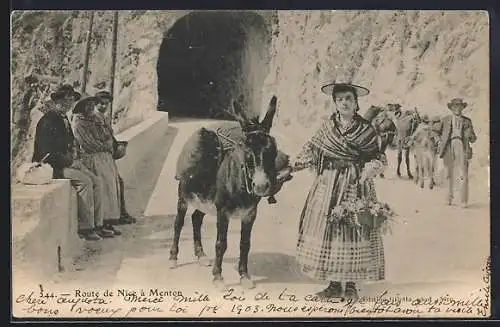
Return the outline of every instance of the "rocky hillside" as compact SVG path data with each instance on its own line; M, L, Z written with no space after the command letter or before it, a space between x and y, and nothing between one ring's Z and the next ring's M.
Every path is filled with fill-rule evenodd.
M45 91L60 83L69 83L80 89L83 73L86 42L91 12L80 11L70 12L59 11L57 12L14 12L12 16L12 82L11 137L12 173L21 162L29 159L32 152L34 129L45 108L51 104ZM119 11L119 22L114 93L114 128L116 133L147 118L149 114L157 109L158 102L157 85L157 60L163 37L180 18L187 15L190 11ZM86 92L93 93L100 89L109 89L109 80L111 65L112 25L113 11L96 11L94 15L90 51ZM24 76L33 73L43 78L37 87L31 87L24 83ZM273 12L258 12L266 21L271 19ZM253 57L243 54L242 61L251 61Z
M15 12L12 16L12 122L11 132L13 163L13 168L21 162L27 159L32 152L34 128L43 111L43 107L51 104L43 90L61 83L70 83L80 90L83 72L86 43L86 36L88 32L90 12ZM116 131L122 130L146 118L148 114L156 110L156 90L152 81L156 80L156 60L163 33L184 13L173 11L163 15L159 12L133 11L120 13L116 66L114 117L114 126ZM109 89L109 80L111 65L112 24L113 14L110 10L94 13L92 37L90 48L88 78L86 93L92 93L100 89ZM31 104L26 103L26 94L28 87L23 81L23 76L30 73L42 76L40 91L32 96ZM36 109L37 102L42 111Z
M292 151L310 135L321 117L330 112L331 99L319 91L320 86L333 78L351 80L371 88L371 95L361 99L360 107L365 108L372 104L400 103L407 109L417 108L422 112L446 113L446 103L451 97L462 96L470 103L471 110L466 113L473 119L480 137L476 146L479 162L484 167L488 162L489 89L488 44L488 18L486 12L470 12L312 11L284 11L280 12L260 12L269 24L272 40L268 53L248 50L242 59L246 72L255 72L248 78L254 90L259 81L265 79L261 94L251 94L266 106L272 93L279 97L279 110L276 122L276 130L285 137L282 145ZM43 89L60 82L67 82L79 88L83 70L85 43L89 19L89 12L15 12L12 17L12 151L14 167L31 155L34 127L41 114L47 94L43 94ZM163 35L185 12L134 11L120 13L115 90L114 118L115 129L119 131L147 117L157 106L156 63ZM91 47L87 92L109 87L109 77L111 64L112 12L95 12ZM31 71L44 77L40 91L29 95L29 88L23 81L23 76ZM251 69L268 63L267 75L262 69ZM264 63L258 58L266 58Z
M319 91L322 84L333 79L352 81L367 87L372 91L369 96L360 99L361 110L372 105L383 105L396 102L402 104L404 110L416 108L422 113L437 114L447 114L446 102L455 97L463 97L471 106L463 113L472 118L479 138L475 146L476 159L472 165L486 167L489 159L489 36L487 12L387 11L319 11L301 12L285 11L278 13L279 24L275 25L270 70L264 88L265 94L278 94L279 104L277 128L284 137L282 143L289 146L290 151L294 151L311 134L321 117L330 113L332 105L331 99Z

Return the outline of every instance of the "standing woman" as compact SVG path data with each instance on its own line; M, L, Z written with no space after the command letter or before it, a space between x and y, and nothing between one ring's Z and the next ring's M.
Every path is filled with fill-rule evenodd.
M115 155L119 155L114 157L115 161L121 154L121 156L125 155L126 150L126 146L122 144L115 139L112 127L111 122L106 120L106 113L111 102L113 98L110 92L106 91L99 91L94 95L96 98L96 107L95 114L104 120L111 134L113 139ZM123 224L131 224L136 222L136 219L131 216L126 209L125 199L124 192L125 189L123 180L120 175L118 175L120 188L119 187L120 195L120 206L121 216L118 223Z
M93 172L102 181L101 204L102 217L104 218L104 227L109 230L113 231L116 236L122 234L112 226L111 221L117 221L120 217L120 201L118 171L112 155L113 153L113 137L102 117L95 114L94 108L97 101L95 97L87 96L76 103L73 110L74 120L73 119L75 137L80 148L82 160L85 166Z
M373 178L382 172L387 160L379 150L378 136L370 123L357 114L359 109L358 97L369 94L368 89L348 83L332 83L322 87L322 92L332 96L336 109L330 118L324 120L320 128L306 144L292 165L294 171L312 167L316 173L316 178L306 200L300 219L296 258L304 273L314 279L329 282L328 287L316 295L324 298L344 296L350 298L358 298L356 282L384 280L385 265L381 232L381 227L386 226L387 218L393 214L389 207L377 201L374 187ZM345 289L341 288L345 281Z

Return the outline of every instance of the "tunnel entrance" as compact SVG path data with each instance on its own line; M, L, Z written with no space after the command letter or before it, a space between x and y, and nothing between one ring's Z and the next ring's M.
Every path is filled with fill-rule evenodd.
M263 82L267 73L268 57L268 46L270 38L264 18L258 14L247 12L193 12L179 19L165 34L160 49L157 64L158 90L158 100L157 111L168 111L170 117L189 117L227 119L232 119L225 111L231 108L231 101L243 94L246 107L251 111L246 114L259 114L260 94Z

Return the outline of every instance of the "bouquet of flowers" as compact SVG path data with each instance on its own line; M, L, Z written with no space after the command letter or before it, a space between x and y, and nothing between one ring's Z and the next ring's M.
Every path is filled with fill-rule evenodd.
M360 181L363 182L366 180L372 179L376 177L378 175L384 172L386 164L382 161L378 160L372 160L368 162L367 162L364 167L360 177Z
M357 196L357 185L351 185L348 190L346 190L344 200L334 207L332 209L329 216L328 221L333 225L345 224L352 227L359 228L364 227L369 230L378 229L384 227L388 227L389 223L395 215L395 214L388 204L382 203L364 196L360 197Z

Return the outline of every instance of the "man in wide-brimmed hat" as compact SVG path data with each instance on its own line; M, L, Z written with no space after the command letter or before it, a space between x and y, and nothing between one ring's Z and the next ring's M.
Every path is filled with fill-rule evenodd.
M70 123L66 114L81 97L80 93L76 92L71 85L66 84L60 86L50 94L53 104L50 109L42 117L37 124L34 145L33 162L44 161L52 166L54 173L54 178L70 179L72 186L77 190L79 234L87 240L99 240L103 237L111 236L110 231L98 230L94 227L100 225L99 220L103 218L96 215L100 207L99 181L95 175L83 166L77 155L74 136Z
M106 119L106 113L110 104L112 100L112 96L110 92L104 90L96 93L94 96L96 99L96 111L107 124L113 136L114 147L115 151L114 158L119 159L125 155L126 149L126 143L117 141L114 136L111 124L112 123ZM135 223L136 219L131 216L126 209L124 193L124 184L123 180L119 174L120 198L120 202L121 216L118 223L123 224L128 224Z
M453 195L454 183L458 182L460 186L460 201L462 207L466 207L468 203L468 169L469 161L472 157L472 149L470 143L474 143L477 138L475 134L471 119L462 115L462 111L467 107L467 103L460 98L454 98L447 105L452 112L452 114L442 118L440 130L441 134L441 138L438 149L439 156L443 159L443 162L446 168L449 181L449 188L447 196L447 204L451 205L453 201Z
M46 162L51 164L54 169L55 178L62 178L64 168L71 166L72 162L72 153L74 141L73 134L66 114L72 107L75 102L82 96L69 85L63 85L58 87L56 91L51 93L50 98L54 103L38 122L36 130L34 154L33 155L33 161L40 161L47 153L51 153Z

